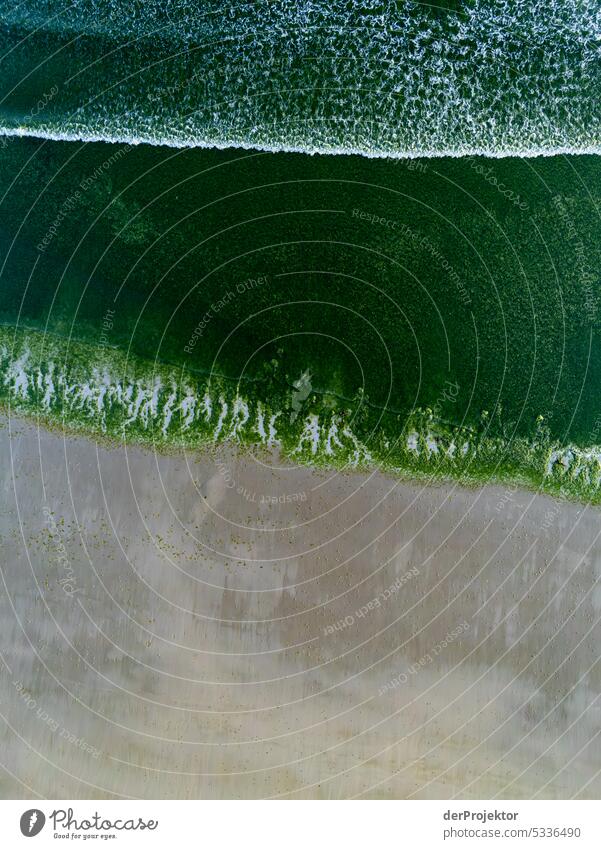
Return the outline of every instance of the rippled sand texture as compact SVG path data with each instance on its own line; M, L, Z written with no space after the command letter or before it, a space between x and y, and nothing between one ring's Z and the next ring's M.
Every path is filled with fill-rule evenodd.
M468 490L400 485L381 476L331 474L303 468L281 468L219 449L214 455L158 457L137 449L105 448L11 419L0 430L1 472L0 532L3 714L0 796L195 798L316 797L517 798L598 797L601 787L598 759L599 529L598 511L500 488Z
M596 0L477 0L425 3L338 0L334 2L283 0L253 3L147 0L139 5L119 0L26 0L0 3L3 84L0 128L54 138L143 141L180 146L243 146L267 149L359 153L375 156L454 155L473 153L524 155L599 151L601 134L599 39L601 28L601 10Z

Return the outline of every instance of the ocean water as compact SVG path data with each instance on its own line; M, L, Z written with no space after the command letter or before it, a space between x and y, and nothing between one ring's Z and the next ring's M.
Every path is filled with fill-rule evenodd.
M596 0L460 0L424 4L399 0L302 0L266 0L250 3L167 0L25 0L19 3L0 2L0 51L2 58L0 129L6 133L35 135L57 139L112 140L182 146L232 146L291 151L345 153L393 157L481 154L497 156L599 151L601 138L601 8Z
M9 412L32 417L45 424L91 435L104 441L142 444L157 450L206 450L225 442L282 452L295 462L334 467L345 471L381 469L402 477L428 481L454 479L468 486L492 479L520 485L566 498L601 504L601 446L580 447L551 439L547 430L540 427L530 438L494 436L488 428L473 429L441 420L431 409L413 409L401 422L387 411L382 412L377 429L366 428L360 401L354 409L331 404L322 396L313 396L305 411L296 405L298 380L290 392L271 393L265 385L247 387L215 375L202 377L188 371L126 355L118 349L99 348L38 332L1 328L0 333L0 401Z
M302 462L380 468L400 474L472 481L507 480L586 500L600 500L601 452L599 309L601 254L600 225L600 6L590 2L320 3L73 2L0 3L2 63L0 110L0 244L1 402L14 410L103 437L190 448L226 439L278 448Z
M65 142L23 138L6 140L0 161L2 373L0 395L11 409L102 437L189 448L222 440L277 446L298 461L348 467L378 467L400 474L472 481L507 480L587 500L599 498L601 445L599 321L599 158L592 156L489 160L477 157L391 161L366 158Z

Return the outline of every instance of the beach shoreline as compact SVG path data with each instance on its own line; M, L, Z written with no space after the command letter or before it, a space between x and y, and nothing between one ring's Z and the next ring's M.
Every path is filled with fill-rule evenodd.
M134 447L101 445L88 438L49 432L21 419L3 419L0 440L3 457L0 524L4 584L0 612L6 637L1 680L8 724L3 731L6 773L0 780L2 798L26 797L33 792L63 798L348 798L358 795L367 798L598 798L601 787L594 750L596 705L601 689L597 660L600 546L597 510L510 488L487 486L470 490L454 485L419 486L367 473L268 465L266 454L239 453L224 444L210 453L160 455Z

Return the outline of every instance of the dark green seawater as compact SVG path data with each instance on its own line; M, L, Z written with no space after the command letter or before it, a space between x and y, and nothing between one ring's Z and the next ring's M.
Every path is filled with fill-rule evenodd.
M453 475L461 439L470 441L468 474L520 477L531 445L542 474L553 447L590 447L599 442L598 394L601 383L599 340L599 159L593 156L490 160L479 158L384 161L361 157L202 150L12 139L2 149L2 320L9 349L12 327L48 334L33 359L43 367L47 360L88 362L88 375L113 352L120 357L118 371L171 367L180 385L184 374L279 411L278 434L292 451L303 424L312 413L351 430L375 464L412 471L410 461L435 473ZM98 431L98 398L70 403L57 392L51 410L68 422L84 415L87 428ZM577 485L596 492L598 459L594 455ZM30 375L32 408L43 412L41 385ZM308 459L336 462L336 451L310 453ZM230 435L245 442L254 440L243 428ZM168 401L167 387L156 398L159 411ZM114 434L120 435L125 421L116 416ZM414 427L421 449L410 450ZM178 416L168 415L168 427L175 427ZM304 373L307 389L295 384ZM13 379L4 385L15 396Z
M18 5L0 2L0 259L0 394L13 409L96 434L182 447L227 439L280 447L299 460L465 480L506 479L585 499L601 497L599 302L600 259L601 11L597 2L551 3L496 0L427 4L404 2L213 3L28 0Z

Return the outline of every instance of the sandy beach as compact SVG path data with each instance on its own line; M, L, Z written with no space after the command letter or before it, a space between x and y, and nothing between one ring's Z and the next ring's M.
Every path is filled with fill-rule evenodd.
M160 456L131 446L110 448L4 417L0 429L0 537L2 650L0 672L2 710L0 794L3 798L450 798L600 798L599 742L601 678L598 660L601 550L599 510L496 486L473 489L400 483L379 475L327 473L221 448L213 454Z

